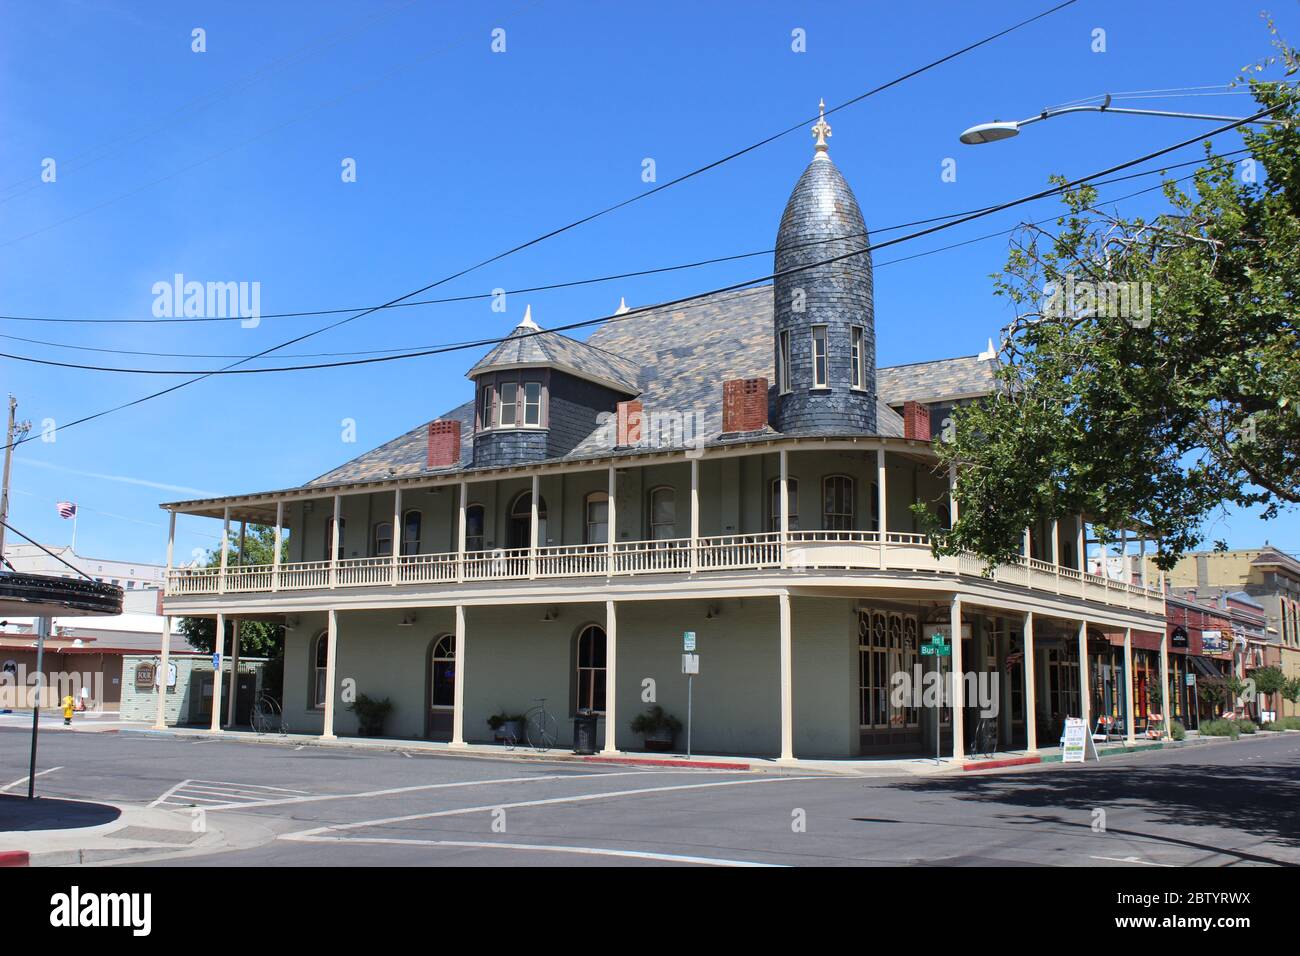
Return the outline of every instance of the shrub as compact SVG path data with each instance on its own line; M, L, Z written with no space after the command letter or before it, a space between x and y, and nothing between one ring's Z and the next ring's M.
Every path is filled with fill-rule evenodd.
M1186 729L1181 722L1176 720L1171 723L1170 731L1173 740L1180 741L1186 739Z
M1242 720L1237 722L1238 727L1241 733L1249 735L1254 734L1258 731L1258 727L1253 721L1247 720Z
M1223 719L1216 719L1204 721L1200 724L1199 732L1203 736L1222 736L1236 739L1241 731L1236 721Z

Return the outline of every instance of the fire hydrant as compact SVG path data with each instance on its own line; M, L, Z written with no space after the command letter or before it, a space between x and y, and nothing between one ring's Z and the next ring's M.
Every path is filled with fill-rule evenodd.
M64 720L64 725L71 726L74 709L74 699L72 695L68 694L63 698L62 705Z

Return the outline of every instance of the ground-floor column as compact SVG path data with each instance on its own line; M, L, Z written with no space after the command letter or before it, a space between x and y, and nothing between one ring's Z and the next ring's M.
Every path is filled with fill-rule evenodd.
M1079 621L1078 636L1079 670L1080 700L1080 711L1087 733L1091 734L1090 709L1090 684L1088 668L1087 645L1087 624L1085 620Z
M334 739L334 716L336 689L337 657L337 612L332 609L328 611L326 688L324 704L322 739Z
M962 609L961 600L958 595L954 595L951 602L950 617L952 637L951 644L951 686L953 753L954 762L964 760L965 751L964 738L964 718L965 690L962 638Z
M232 638L230 659L231 665L231 684L228 703L226 721L227 726L234 727L236 722L236 706L237 702L240 630L241 621L238 617L232 620Z
M1023 664L1024 696L1027 753L1037 753L1036 700L1034 641L1034 613L1030 611L1025 613L1023 643L1024 647Z
M464 605L455 605L455 643L453 719L452 738L450 743L451 747L465 747L464 733L465 687L465 673L467 662L466 635L466 618ZM464 498L462 493L462 516ZM462 521L462 541L464 526Z
M1162 704L1164 726L1164 732L1166 736L1172 736L1171 723L1172 701L1170 695L1170 689L1168 677L1168 635L1167 630L1162 630L1161 635L1160 653L1161 661Z
M1135 720L1133 690L1132 627L1126 627L1124 638L1125 709L1126 715L1126 741L1131 747L1135 742Z
M793 689L791 612L788 592L783 592L778 596L779 606L780 661L780 704L781 760L793 760Z
M617 697L616 693L617 639L617 623L615 601L606 601L606 656L605 679L605 741L602 753L611 754L618 753L617 740L618 720L616 710Z
M224 641L225 633L225 615L219 612L216 617L213 657L214 671L210 732L217 732L221 731L221 701Z
M164 729L166 725L165 713L166 711L167 681L170 665L170 642L171 618L165 615L162 619L163 629L161 643L161 653L160 666L156 678L158 683L156 697L156 714L153 728ZM122 678L124 682L127 678L125 672Z

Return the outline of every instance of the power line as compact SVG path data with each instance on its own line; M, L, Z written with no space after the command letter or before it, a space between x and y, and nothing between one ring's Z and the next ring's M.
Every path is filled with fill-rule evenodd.
M630 198L557 228L413 291L393 299L381 306L366 310L278 344L220 370L225 371L368 315L380 309L409 299L525 249L692 178L757 149L806 125L811 120L806 120L729 155ZM833 113L901 83L1047 16L1073 5L1078 0L1065 0L1051 8L859 95L831 109ZM60 428L67 429L161 397L208 378L210 374L203 374L177 384L66 423Z
M557 290L626 279L662 274L773 254L774 247L672 265L501 291L507 296ZM19 315L0 315L0 321L33 322L63 324L140 324L149 325L247 321L243 316L206 317L134 318L86 318ZM348 307L259 314L258 320L350 313L368 308L385 309L481 301L495 297L496 292L486 292L439 298L400 302L390 306ZM791 248L806 248L851 239L875 236L905 228L928 224L984 211L990 207L979 208L870 229L866 232L840 235L801 243ZM0 337L40 344L115 354L133 354L157 357L178 357L239 358L243 355L168 353L107 349L68 345L1 334ZM1096 187L1204 163L1202 158L1095 182ZM1220 159L1250 152L1245 148L1222 153ZM293 357L319 357L323 355L361 353L320 353Z
M445 353L499 343L512 336L518 338L577 329L614 321L623 321L649 311L657 311L745 288L749 286L828 265L960 225L1009 208L1061 193L1091 180L1123 170L1258 120L1281 108L1274 106L1179 143L1091 174L918 231L825 259L650 306L639 307L620 314L604 316L519 335L490 338L398 354L333 362L258 369L236 369L245 361L267 354L269 350L221 369L209 370L159 370L93 366L0 353L0 356L43 365L94 371L108 371L131 374L163 374L208 376L230 374L251 374L313 370L380 363ZM14 442L20 444L31 437Z
M20 536L29 543L37 547L48 555L54 558L89 581L94 581L94 579L81 570L77 568L38 542L27 536L6 521L0 518L0 525Z

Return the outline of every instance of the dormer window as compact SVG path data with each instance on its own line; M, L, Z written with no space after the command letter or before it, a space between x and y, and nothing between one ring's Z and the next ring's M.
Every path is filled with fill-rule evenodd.
M812 349L813 388L829 388L827 361L827 325L816 325L811 328Z
M477 424L480 431L510 428L545 428L546 416L545 370L520 370L484 375L479 380L479 391Z

